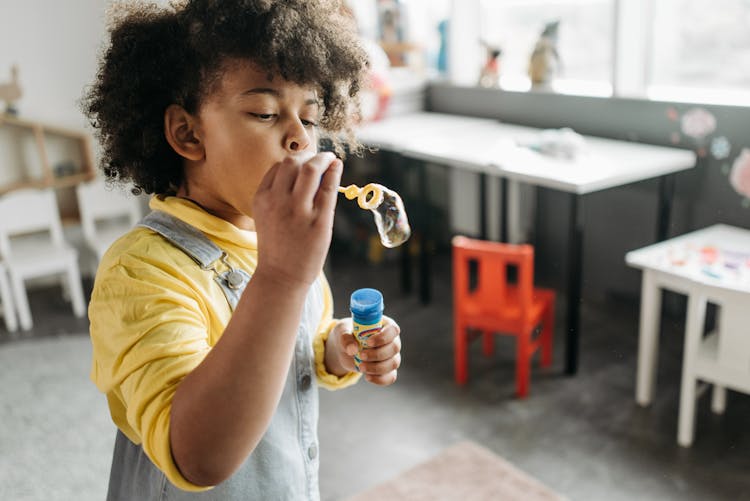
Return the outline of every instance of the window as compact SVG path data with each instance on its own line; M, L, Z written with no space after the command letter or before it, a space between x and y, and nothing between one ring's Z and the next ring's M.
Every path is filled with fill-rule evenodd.
M660 0L653 3L653 41L647 86L648 95L653 98L691 101L739 103L750 104L750 0L722 0L719 4L702 0Z
M481 78L480 71L487 59L488 50L499 47L499 86L506 90L525 91L531 87L528 69L531 53L546 23L558 21L557 48L560 65L552 84L552 90L562 93L601 96L616 96L690 102L750 105L750 0L605 0L350 0L363 14L361 18L370 22L365 32L378 37L378 12L389 5L399 10L405 40L415 46L407 65L424 74L435 68L441 41L438 26L443 19L449 18L448 78L456 85L477 85ZM497 79L490 78L492 86Z
M547 23L559 21L557 46L560 62L559 72L554 84L555 91L601 95L611 95L614 18L614 0L480 0L480 31L482 40L492 46L499 46L502 51L500 58L500 84L502 88L512 90L528 90L531 84L527 72L530 56L541 33Z

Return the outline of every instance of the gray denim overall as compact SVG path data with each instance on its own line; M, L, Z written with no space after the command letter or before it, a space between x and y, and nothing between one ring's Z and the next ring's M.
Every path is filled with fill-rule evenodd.
M297 336L293 359L279 404L268 429L260 442L238 471L226 481L207 491L194 493L180 490L170 483L162 472L155 467L139 445L134 445L119 429L116 438L107 499L111 501L234 500L284 501L319 500L317 427L318 415L318 397L315 379L312 339L322 315L324 301L320 282L316 281L308 292ZM164 212L154 211L145 217L139 224L160 234L191 257L208 273L213 273L233 311L250 277L245 271L231 268L227 262L225 253L197 229ZM221 260L230 270L220 273L213 268Z

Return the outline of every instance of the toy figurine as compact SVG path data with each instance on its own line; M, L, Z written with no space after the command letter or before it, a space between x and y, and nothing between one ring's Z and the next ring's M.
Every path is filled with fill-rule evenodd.
M557 73L560 65L560 60L557 48L559 21L553 21L546 25L537 42L531 55L528 69L528 73L533 87L542 87L549 86Z
M448 71L448 52L449 22L446 18L438 23L438 30L440 42L439 50L437 60L437 70L440 75L447 75Z
M19 83L18 76L18 65L13 65L11 68L11 80L8 82L0 83L0 100L5 101L6 105L5 113L12 115L18 115L18 110L15 104L22 96L22 90Z
M491 88L499 86L499 58L503 51L499 47L491 45L483 41L481 42L486 50L486 59L481 71L479 81L479 86Z

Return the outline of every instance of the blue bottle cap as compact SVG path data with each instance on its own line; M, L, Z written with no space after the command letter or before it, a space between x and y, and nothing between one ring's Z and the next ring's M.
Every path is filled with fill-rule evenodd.
M384 303L382 294L378 290L370 288L363 288L355 291L351 294L350 301L350 310L354 318L361 323L375 323L379 321L384 309Z

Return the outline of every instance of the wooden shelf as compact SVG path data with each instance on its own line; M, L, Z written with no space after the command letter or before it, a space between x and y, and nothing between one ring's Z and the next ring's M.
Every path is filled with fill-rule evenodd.
M68 188L94 178L95 174L90 136L84 132L70 128L33 121L6 114L0 114L0 132L4 129L14 129L30 135L33 139L41 168L41 172L34 175L21 171L19 178L0 185L0 195L16 190L27 188ZM66 142L71 140L78 148L78 159L74 163L76 168L74 172L61 175L56 174L51 164L48 148L49 140Z
M0 181L0 196L16 190L32 188L53 188L56 192L61 218L65 224L76 224L79 220L79 213L75 191L75 186L95 178L95 173L90 134L70 128L29 120L6 114L0 114L0 134L8 134L7 141L17 152L3 150L4 156L3 161L20 163L17 175Z

